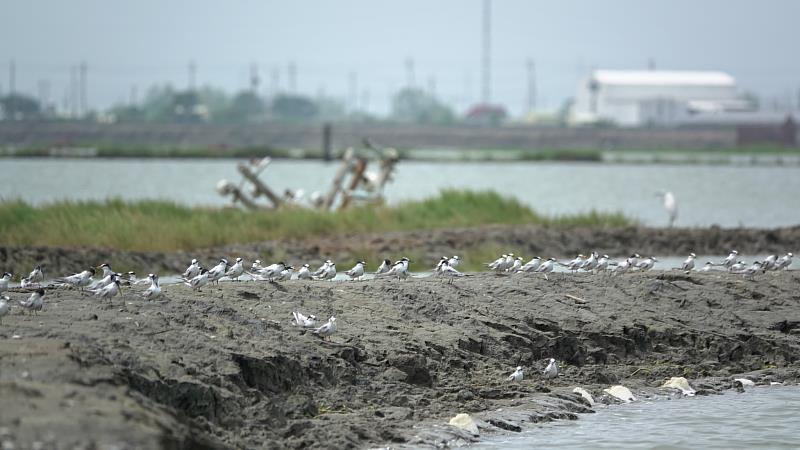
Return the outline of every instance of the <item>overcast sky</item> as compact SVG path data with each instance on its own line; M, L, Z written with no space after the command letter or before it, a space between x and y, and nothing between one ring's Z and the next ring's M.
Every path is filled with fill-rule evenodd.
M232 91L248 86L250 64L258 63L264 94L272 88L272 72L278 70L280 87L286 89L289 61L296 62L298 92L349 98L351 73L355 73L359 105L379 114L387 112L391 94L407 82L406 59L414 60L415 82L462 110L480 99L481 23L482 0L346 0L228 1L0 0L0 62L4 68L0 77L3 93L9 89L7 63L14 58L17 70L17 90L36 95L39 80L50 80L52 99L62 104L69 85L69 67L84 59L88 65L88 103L97 109L128 100L133 85L138 87L139 97L148 85L169 82L178 87L187 87L189 60L197 62L197 84L210 84ZM574 92L578 80L592 68L643 69L651 57L659 69L725 70L736 78L741 88L766 97L797 100L800 82L796 27L800 18L800 0L680 0L658 1L635 0L577 1L492 0L492 101L505 104L515 115L527 105L526 59L535 59L540 109L555 110Z

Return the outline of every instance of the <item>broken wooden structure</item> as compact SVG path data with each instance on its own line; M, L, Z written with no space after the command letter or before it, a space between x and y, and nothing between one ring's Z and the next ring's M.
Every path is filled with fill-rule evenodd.
M347 149L344 153L339 167L332 180L329 188L324 195L317 193L312 194L306 204L301 203L302 196L288 189L280 196L275 193L260 176L270 164L270 157L238 164L237 169L242 176L242 181L237 185L226 180L220 180L217 184L217 191L224 196L230 196L233 204L240 204L246 208L254 210L275 209L290 205L295 206L300 205L324 210L345 209L355 204L364 203L383 203L383 188L390 181L399 158L398 152L391 148L377 148L368 139L364 139L365 150L358 152L352 148ZM377 163L377 172L367 171L372 161ZM367 156L374 155L373 159Z

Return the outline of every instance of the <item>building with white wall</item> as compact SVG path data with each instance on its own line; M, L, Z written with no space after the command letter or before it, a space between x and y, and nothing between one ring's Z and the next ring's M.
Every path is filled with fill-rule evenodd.
M596 70L580 82L569 116L570 123L577 124L608 122L621 126L642 126L646 125L665 126L675 125L688 121L693 115L750 110L751 104L738 96L735 79L727 73L716 71L605 70Z

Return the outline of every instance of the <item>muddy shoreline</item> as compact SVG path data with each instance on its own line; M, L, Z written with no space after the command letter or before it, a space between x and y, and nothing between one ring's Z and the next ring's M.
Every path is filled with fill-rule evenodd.
M638 392L655 392L666 377L685 376L696 389L711 393L731 387L734 376L749 372L756 380L796 383L800 374L800 273L796 271L766 273L751 281L728 273L684 274L654 271L617 277L587 274L554 276L549 282L540 277L471 274L450 284L432 278L354 282L230 282L195 293L181 285L166 286L167 301L143 302L130 289L111 301L100 301L66 289L48 291L43 313L30 317L15 306L0 326L0 439L26 449L39 442L49 447L192 448L361 448L377 446L430 446L470 438L445 423L458 412L474 414L489 435L535 421L569 419L588 408L571 389L581 385L597 398L603 389L619 382ZM294 309L323 318L336 314L339 330L328 343L291 325ZM536 376L550 356L561 361L561 376L549 383ZM516 364L527 368L527 380L510 386L503 381ZM26 295L11 291L14 301Z
M0 246L0 266L17 274L27 274L35 264L43 264L52 277L68 274L86 265L110 262L113 267L123 267L143 273L154 271L181 273L192 258L207 261L240 256L249 261L256 259L273 262L278 260L312 262L331 258L338 262L351 262L364 258L368 261L377 261L389 255L405 254L421 261L437 261L442 254L462 254L479 249L496 248L502 253L510 249L523 255L566 258L593 250L614 256L627 255L633 252L657 256L684 255L693 252L699 254L725 254L734 247L742 254L782 254L795 248L800 240L800 226L765 230L744 228L663 228L629 227L620 228L515 226L494 225L479 227L335 236L302 240L266 241L181 252L137 252L98 248L78 249L65 248Z

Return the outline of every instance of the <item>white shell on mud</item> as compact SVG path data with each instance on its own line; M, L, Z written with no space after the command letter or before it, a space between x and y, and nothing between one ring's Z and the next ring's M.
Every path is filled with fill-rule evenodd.
M628 388L621 385L615 385L602 391L620 400L627 403L627 402L636 401L636 398Z
M673 389L680 390L684 395L691 396L695 395L696 391L690 386L687 379L683 377L672 377L663 384L660 388L669 388Z
M589 392L584 389L580 387L575 387L573 390L574 393L576 393L580 394L583 398L587 400L591 406L594 406L595 402L593 398Z
M474 435L478 437L479 433L477 425L469 414L461 413L450 419L449 424L457 427L469 432Z

